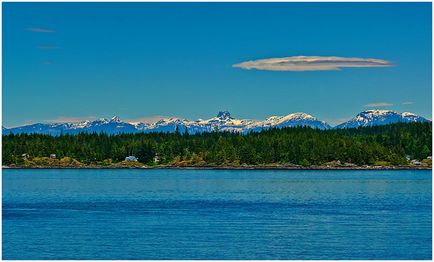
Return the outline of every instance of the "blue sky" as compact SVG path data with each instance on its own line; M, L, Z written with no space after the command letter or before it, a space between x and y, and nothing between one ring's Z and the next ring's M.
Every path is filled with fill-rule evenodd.
M122 119L137 119L155 115L184 117L192 119L213 117L219 110L228 110L237 118L262 119L271 115L284 115L295 112L305 112L334 124L349 118L363 110L375 108L414 112L431 119L431 3L3 3L3 125L8 127L37 122L88 119L117 115ZM253 60L289 57L308 56L381 59L394 65L382 67L343 68L339 70L289 71L273 71L261 69L245 69L234 65Z

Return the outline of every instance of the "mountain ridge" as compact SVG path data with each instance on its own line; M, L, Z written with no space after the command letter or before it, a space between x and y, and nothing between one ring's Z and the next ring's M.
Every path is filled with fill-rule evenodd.
M271 116L263 120L239 119L232 117L228 111L221 111L214 117L206 120L200 119L194 121L183 118L169 117L160 119L150 123L136 122L125 122L115 115L111 118L100 118L93 121L87 120L78 122L60 123L39 123L11 128L2 127L2 134L36 133L53 135L68 134L77 134L81 132L95 132L99 133L104 132L110 134L149 132L187 132L191 134L216 131L224 131L246 133L254 131L257 132L272 128L278 128L302 126L306 126L319 129L344 128L353 128L357 127L379 125L403 122L426 122L430 120L409 112L400 113L390 110L380 110L376 109L363 111L358 114L353 118L334 127L330 126L327 122L318 119L310 114L299 112L290 114L283 116Z

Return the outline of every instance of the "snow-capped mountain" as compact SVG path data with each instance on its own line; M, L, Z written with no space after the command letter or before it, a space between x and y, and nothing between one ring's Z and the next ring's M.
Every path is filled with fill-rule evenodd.
M348 121L336 126L336 128L352 128L370 126L390 124L395 123L402 122L406 123L415 122L425 122L430 121L422 117L412 113L408 112L400 113L390 110L368 110L360 113L353 118Z
M199 130L201 129L205 131L225 131L242 132L246 132L250 131L252 125L259 122L254 120L238 119L233 118L228 111L222 111L217 114L217 116L207 120L199 120L195 122L196 129Z
M261 122L253 129L258 129L257 131L268 128L281 128L286 127L307 126L319 129L328 129L332 127L324 121L321 121L310 115L305 113L294 113L284 116L272 116Z
M99 133L103 132L110 134L147 132L174 132L177 130L181 133L187 131L191 134L204 132L221 131L226 131L246 133L252 131L260 131L264 129L300 126L308 126L313 128L326 129L331 128L327 123L318 120L312 116L304 113L300 113L290 114L286 116L272 116L262 121L254 120L239 119L233 118L228 111L220 111L215 118L204 120L200 119L195 121L191 121L187 119L175 118L164 118L152 123L144 123L138 122L130 123L122 121L117 117L109 119L103 118L93 121L86 121L71 123L51 123L47 124L41 123L23 126L9 129L3 128L3 134L14 133L14 134L23 133L37 133L54 135L67 134L76 134L80 132L95 132Z
M3 128L3 134L12 133L16 134L23 133L34 133L54 135L67 134L77 134L80 132L89 132L87 133L98 132L96 133L104 132L109 134L128 133L136 132L135 126L129 123L123 122L117 117L110 118L112 119L101 118L97 120L93 121L86 120L86 121L70 123L51 123L47 124L43 123L39 123L35 124L12 128L5 130Z
M116 134L125 133L174 132L177 130L182 133L186 131L191 134L216 131L226 131L243 133L247 133L253 131L257 132L272 128L277 128L303 126L320 129L331 129L330 125L306 113L294 113L283 116L272 116L262 120L237 119L232 117L228 111L223 111L218 113L216 117L205 120L200 119L195 121L179 118L163 118L157 121L151 123L131 122L125 122L116 117L110 119L102 118L92 121L87 120L79 122L69 123L41 123L12 128L1 128L4 135L11 133L17 134L22 133L36 133L53 135L68 134L77 134L81 132ZM369 110L360 113L354 118L335 127L338 128L349 128L353 127L379 125L400 122L424 122L429 120L414 114L406 112L401 114L393 111L385 110Z

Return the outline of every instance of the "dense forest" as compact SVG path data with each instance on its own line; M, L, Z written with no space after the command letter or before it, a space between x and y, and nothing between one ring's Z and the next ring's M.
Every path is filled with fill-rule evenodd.
M393 165L408 164L407 155L412 159L424 159L431 155L432 123L413 123L407 124L401 123L389 125L351 129L321 130L304 127L273 129L256 133L243 134L224 132L216 132L191 135L187 133L144 133L111 135L81 133L77 135L67 135L53 136L37 134L24 134L3 136L3 165L21 165L38 157L47 157L54 153L58 159L67 157L84 165L120 162L130 155L137 157L140 163L151 165L164 165L180 163L186 163L190 165L255 165L278 164L307 166L312 165L320 165L333 161L337 161L359 165L373 165L377 163L389 163Z

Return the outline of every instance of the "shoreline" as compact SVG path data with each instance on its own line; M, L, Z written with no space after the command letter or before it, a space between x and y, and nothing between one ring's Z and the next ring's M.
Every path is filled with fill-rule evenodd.
M114 166L84 166L80 167L68 166L33 166L29 167L23 166L2 166L2 169L167 169L190 170L432 170L432 166L342 166L338 167L324 166L310 166L306 167L294 166Z

